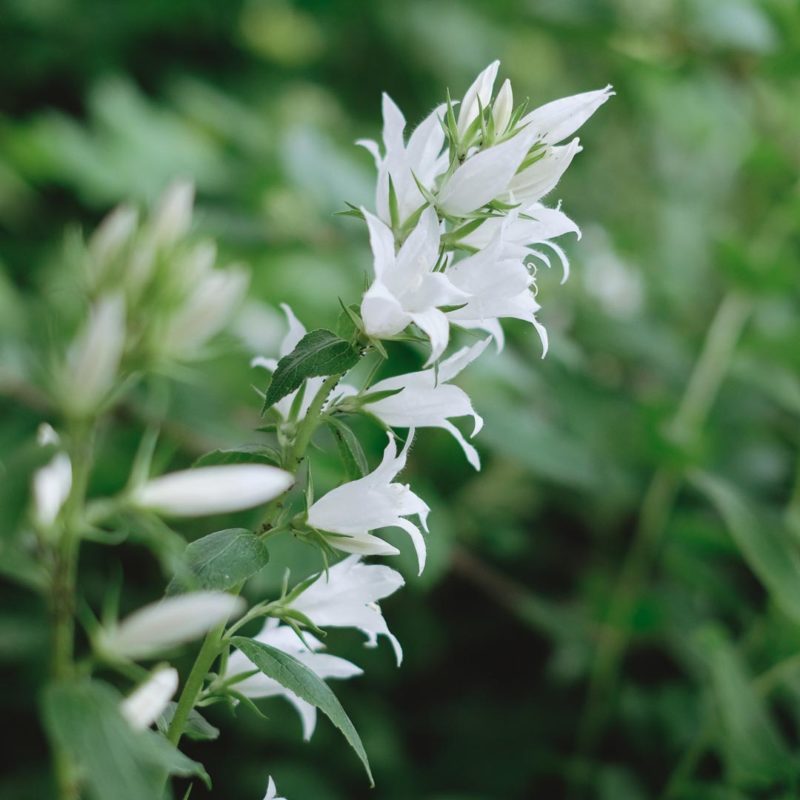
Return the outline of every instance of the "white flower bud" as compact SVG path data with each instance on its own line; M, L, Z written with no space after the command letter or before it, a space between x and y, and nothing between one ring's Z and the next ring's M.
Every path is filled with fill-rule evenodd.
M167 246L173 244L186 234L190 229L194 199L194 184L189 181L176 181L169 186L162 196L152 219L152 235L156 246Z
M100 648L108 654L123 658L134 659L148 658L195 639L233 616L239 616L247 606L241 598L223 592L199 591L169 598L146 606L133 613L112 630L102 632L98 641Z
M513 110L513 93L510 81L506 79L497 95L493 105L492 111L495 129L496 133L503 133L506 129L511 118Z
M132 692L120 705L121 712L134 730L143 730L150 727L164 711L177 689L179 681L178 671L171 667L162 667L154 671L148 680Z
M170 516L191 517L242 510L259 505L280 496L292 486L295 478L289 473L276 467L262 464L236 464L201 468L175 472L149 481L135 490L131 498L132 504Z
M167 325L162 338L164 352L174 357L189 357L224 326L245 294L249 280L249 274L243 268L233 267L226 270L211 271L201 279L190 293L181 308L172 316Z
M125 205L120 205L104 218L89 240L88 247L91 258L90 262L91 276L95 282L99 280L105 272L112 261L117 257L136 231L138 220L138 213L135 208Z
M36 522L42 528L49 528L54 522L70 493L72 485L72 471L70 459L64 452L56 454L48 464L35 472L32 479L33 509ZM37 432L37 443L42 446L59 445L60 437L51 426L45 423L40 426Z
M457 124L457 129L460 137L462 137L471 124L477 117L480 112L480 108L487 108L490 104L493 88L500 62L495 60L479 74L464 96L459 109Z
M72 344L67 354L66 371L61 389L64 394L64 404L73 415L84 415L93 412L114 385L124 347L126 330L124 300L120 294L105 295L90 311L89 319Z

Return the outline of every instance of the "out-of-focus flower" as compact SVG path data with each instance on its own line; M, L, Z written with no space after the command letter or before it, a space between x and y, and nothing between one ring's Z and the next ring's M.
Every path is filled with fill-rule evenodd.
M330 545L345 552L367 555L384 555L397 554L398 550L379 538L369 534L370 530L388 527L400 527L409 534L416 552L420 574L424 568L426 556L426 545L420 529L406 517L417 514L426 532L429 507L406 485L392 482L398 473L404 468L414 432L411 428L404 449L398 454L394 437L390 434L381 464L370 474L337 487L312 504L308 512L308 524L323 532L339 534L328 538Z
M156 246L167 246L172 245L188 233L191 225L195 193L194 186L191 181L179 180L172 183L166 190L160 199L157 207L150 221L150 233Z
M147 680L122 701L120 709L123 715L134 729L142 730L150 727L164 711L177 689L179 681L178 671L171 667L162 667L155 670Z
M266 794L263 800L287 800L284 798L277 796L277 790L274 781L270 775L268 780L268 784Z
M246 605L242 599L226 593L210 591L198 591L168 598L159 602L147 605L130 615L113 628L101 632L97 643L103 652L122 658L137 659L150 657L197 638L213 628L244 611Z
M450 432L461 446L470 464L476 469L480 469L480 460L476 450L450 421L450 417L472 416L474 423L472 437L479 432L484 422L474 410L467 394L460 388L448 383L481 354L490 340L486 339L470 347L463 348L439 364L437 370L429 369L401 375L379 381L371 386L369 392L376 393L402 389L397 393L368 404L364 407L388 426L403 428L440 427Z
M291 608L304 614L318 627L353 627L363 632L368 637L367 646L375 647L378 635L385 635L391 642L399 665L402 659L402 649L398 640L390 631L377 603L392 594L405 584L399 572L385 566L363 564L359 555L351 555L322 574L291 603Z
M70 493L72 485L72 468L70 459L65 452L57 452L48 464L35 472L32 479L33 511L37 524L43 528L48 528L54 523L63 505ZM58 445L61 441L51 425L45 423L40 426L37 435L37 441L41 446Z
M155 478L136 488L129 498L133 505L169 516L192 517L243 510L267 502L284 493L294 484L294 478L290 473L273 466L261 464L232 464L179 471Z
M90 310L88 319L69 348L59 384L59 394L65 408L70 415L80 417L92 414L106 397L115 383L126 339L125 303L121 294L110 294L100 298Z
M282 303L281 307L287 317L288 330L281 342L279 350L279 357L285 356L292 352L298 343L306 333L306 329L298 319L289 305ZM325 377L311 377L306 379L305 393L298 412L298 419L304 418L310 404L325 380ZM273 406L285 420L289 417L292 405L299 389L284 397ZM277 367L278 360L273 358L258 356L251 360L251 367L262 367L273 373Z
M380 338L396 335L413 322L429 337L432 350L429 363L437 360L446 347L449 339L449 327L446 316L439 307L463 303L468 296L455 287L443 273L434 271L439 259L440 229L435 211L429 207L423 212L417 225L396 254L394 246L394 237L390 228L368 212L362 209L369 228L371 248L373 253L375 280L364 296L361 309L366 331L370 335Z
M346 679L363 674L361 669L345 659L320 652L323 648L322 643L311 634L303 634L308 648L290 627L279 625L275 619L268 621L260 633L253 638L257 641L283 651L294 657L323 679L333 678ZM252 699L282 696L294 705L301 717L304 739L308 740L313 733L316 723L316 708L300 698L273 679L259 672L235 684L235 690ZM226 676L231 677L253 671L255 667L240 650L232 653L228 661Z

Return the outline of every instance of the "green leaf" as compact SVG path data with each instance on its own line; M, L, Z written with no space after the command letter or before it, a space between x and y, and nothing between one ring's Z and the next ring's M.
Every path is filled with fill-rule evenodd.
M703 631L699 639L701 651L708 664L715 703L720 723L718 727L719 744L730 780L739 787L763 787L788 777L789 773L796 771L797 765L769 715L766 706L758 695L739 655L730 643L722 630L714 628Z
M796 622L800 622L800 552L784 524L777 516L771 517L751 505L726 483L705 473L692 473L692 481L714 504L725 522L734 541L748 565L762 582L780 608Z
M396 395L403 391L404 387L398 387L398 388L372 392L368 392L359 396L358 400L363 405L376 402Z
M291 353L280 359L266 392L264 407L265 410L298 388L304 380L310 377L328 376L345 372L358 362L359 354L355 348L332 332L325 329L317 329L305 335Z
M120 713L121 696L111 687L98 681L82 680L68 683L50 685L45 690L43 704L45 726L52 741L79 768L90 797L96 800L151 800L162 795L164 772L183 776L198 775L210 786L210 782L202 766L183 755L161 735L149 730L135 731Z
M176 576L167 588L167 594L174 594L189 588L226 591L249 578L268 563L269 557L267 546L257 535L246 529L235 528L218 531L205 536L187 545L184 556L184 562L189 574L185 577L181 575Z
M370 784L374 786L374 782L369 765L368 758L358 733L333 692L313 671L293 657L282 651L254 640L242 637L234 637L231 642L256 666L268 677L273 679L305 701L320 709L343 734L362 762L369 778Z
M193 462L193 467L210 466L246 463L263 463L280 466L281 460L280 452L276 448L263 444L243 444L233 448L217 449L201 456Z
M220 731L203 717L195 708L189 712L189 716L184 731L184 735L193 740L200 741L208 741L215 740L219 737ZM158 719L156 724L158 728L162 733L166 734L177 707L177 703L170 702Z
M330 416L325 419L335 437L341 458L349 479L355 479L365 476L369 471L369 466L362 447L357 437L350 427L336 417Z

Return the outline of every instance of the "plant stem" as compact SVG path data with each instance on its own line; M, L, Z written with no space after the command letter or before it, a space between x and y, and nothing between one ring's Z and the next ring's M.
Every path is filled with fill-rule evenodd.
M74 616L76 601L76 578L84 507L88 482L93 460L94 432L93 426L86 424L76 424L71 432L69 453L72 466L73 478L71 490L63 511L63 523L58 540L55 544L52 577L50 588L51 646L51 677L55 682L69 680L74 673ZM56 747L53 756L59 800L76 800L79 796L74 771L66 755Z
M291 470L295 470L302 460L313 435L319 424L320 416L325 402L330 394L342 378L344 374L336 374L328 377L324 382L314 397L298 430L287 467Z
M631 636L631 619L663 538L672 508L682 482L682 473L674 468L662 467L655 472L643 498L636 530L613 591L590 674L586 703L579 729L578 746L579 754L584 757L590 754L613 706L620 666ZM693 442L700 432L726 374L750 311L750 302L736 291L730 291L722 300L708 329L703 346L692 372L676 414L669 428L670 437L679 444L685 446Z

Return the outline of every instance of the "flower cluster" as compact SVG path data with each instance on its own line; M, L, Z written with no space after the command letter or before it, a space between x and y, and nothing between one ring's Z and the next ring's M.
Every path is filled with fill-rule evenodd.
M537 317L535 266L555 255L568 275L568 257L552 239L580 229L560 210L542 204L581 147L572 134L612 94L608 88L562 99L528 112L525 103L515 107L509 81L493 96L498 61L482 71L461 100L440 105L405 140L405 117L387 95L383 99L383 143L361 142L374 156L377 169L376 210L351 209L367 225L374 275L360 302L344 308L341 328L308 331L286 304L287 332L273 357L257 356L252 363L271 373L263 398L264 430L275 438L232 454L209 454L203 465L151 477L154 437L145 436L126 488L116 496L84 502L87 477L80 436L125 388L125 363L132 373L168 361L194 359L224 324L247 286L242 268L215 269L216 247L189 237L193 192L190 184L175 184L144 223L128 206L113 211L85 246L82 263L91 308L60 363L56 383L71 430L66 447L49 425L41 428L39 439L50 461L33 473L31 523L43 547L67 577L75 572L76 540L107 534L112 527L155 529L174 573L165 597L116 622L108 614L88 632L95 660L135 679L133 691L113 704L103 726L115 731L120 723L146 766L142 777L156 797L163 769L152 770L151 725L167 733L163 748L179 743L191 719L201 734L211 728L196 709L221 701L233 706L280 695L299 711L306 740L313 733L319 708L342 730L369 772L367 756L355 729L324 680L356 677L361 668L324 650L326 628L348 627L364 633L368 647L387 637L399 666L403 651L377 605L405 583L397 571L361 559L399 553L380 531L397 527L409 535L421 574L426 563L429 505L400 480L417 432L434 426L452 434L472 468L481 469L478 452L452 420L471 417L474 437L484 424L465 391L451 382L493 342L503 348L502 318L518 318L535 326L546 352L547 336ZM280 598L247 603L239 593L269 559L270 537L288 533L319 548L325 568L290 588L287 573ZM187 544L178 558L171 520L236 512L265 506L260 524L216 531ZM309 452L316 433L325 426L336 438L346 479L315 498ZM389 356L384 341L420 341L431 345L426 363L419 370L373 380ZM383 426L388 439L380 463L371 469L347 417L362 414ZM179 674L164 661L147 671L138 662L171 657L176 649L204 635L204 644L176 702ZM452 327L483 332L478 340L447 355ZM160 766L181 775L204 773L175 751ZM375 362L367 380L358 387L349 372L364 358ZM69 634L71 621L54 602L55 625ZM96 691L97 708L106 708L109 687ZM270 777L266 798L280 799Z

